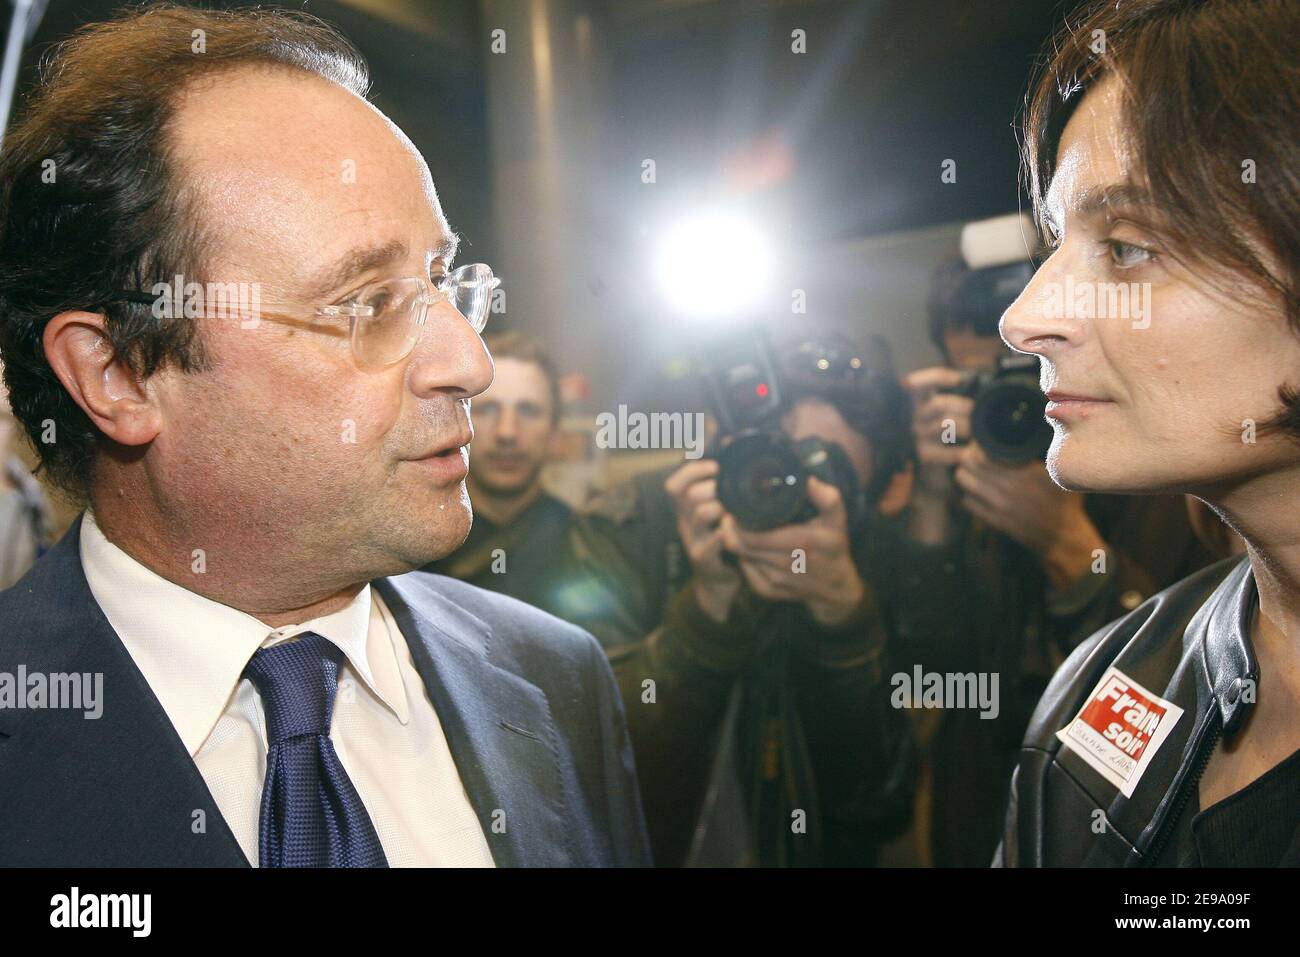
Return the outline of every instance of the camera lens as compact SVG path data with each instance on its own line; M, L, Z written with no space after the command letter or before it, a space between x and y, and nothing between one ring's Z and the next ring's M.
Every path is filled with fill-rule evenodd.
M992 458L1009 463L1027 462L1044 457L1052 439L1052 430L1044 416L1045 400L1036 379L1013 375L995 380L979 396L972 414L972 435Z
M752 530L767 530L800 520L806 511L806 472L793 449L785 442L765 433L739 436L719 453L718 496L724 507L743 526Z

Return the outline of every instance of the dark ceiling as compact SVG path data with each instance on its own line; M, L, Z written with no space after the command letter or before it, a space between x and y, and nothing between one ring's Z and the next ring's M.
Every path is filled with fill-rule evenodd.
M1002 213L1017 203L1017 156L1012 125L1033 57L1061 15L1062 4L1045 0L625 0L577 4L589 12L608 52L604 115L592 118L629 163L653 155L661 165L707 177L765 135L780 142L794 164L775 192L799 210L802 238L814 241L908 229ZM425 152L454 223L490 259L493 245L484 65L487 31L480 4L466 0L317 0L301 5L339 25L372 61L375 99ZM120 6L113 0L52 0L34 45L37 49ZM608 184L608 196L635 213L638 196ZM806 30L808 54L791 55L791 30ZM940 184L941 162L956 160L956 183ZM23 75L29 82L33 57L29 52Z

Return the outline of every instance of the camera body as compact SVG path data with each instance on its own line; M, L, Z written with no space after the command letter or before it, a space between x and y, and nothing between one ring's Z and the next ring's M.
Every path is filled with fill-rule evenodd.
M793 442L780 428L780 418L789 405L790 393L766 334L752 328L712 341L702 349L702 365L720 427L719 443L710 455L719 461L717 484L719 500L744 528L761 531L811 520L817 513L807 494L808 478L814 476L837 488L845 504L851 528L866 510L865 497L848 454L836 443L813 436ZM813 369L842 378L861 367L861 361L823 343L806 342L797 349L795 361L804 361Z
M1009 355L1000 358L996 369L964 373L962 385L942 391L974 398L971 420L971 435L993 460L1012 465L1044 460L1053 437L1053 430L1045 417L1046 398L1039 387L1039 363L1035 356Z
M716 454L719 466L717 482L718 496L724 507L747 529L761 531L809 521L818 513L807 493L808 479L814 476L838 489L849 510L850 528L859 516L861 506L856 473L846 453L838 444L813 436L794 442L779 431L754 430L736 436Z

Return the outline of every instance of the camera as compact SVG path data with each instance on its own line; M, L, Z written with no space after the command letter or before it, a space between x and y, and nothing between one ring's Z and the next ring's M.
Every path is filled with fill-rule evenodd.
M1035 356L1011 355L1001 357L996 369L965 373L960 386L942 391L974 398L971 420L971 435L992 459L1008 464L1017 464L1044 459L1053 437L1053 430L1045 417L1046 398L1039 387L1039 363Z
M780 417L797 395L807 392L832 395L839 391L859 389L864 370L862 359L843 346L819 339L802 342L780 363L774 360L769 338L760 331L746 329L710 342L703 350L702 367L721 429L719 443L711 455L719 461L717 484L719 500L744 528L761 531L813 519L817 510L807 496L807 479L814 476L837 488L845 504L849 526L853 528L866 510L865 497L849 456L838 444L814 436L793 442L780 429Z
M946 330L966 328L982 339L999 337L999 319L1032 280L1043 251L1037 247L1033 222L1020 212L964 225L960 237L961 257L944 263L935 273L928 301L931 338L942 352ZM972 436L992 459L1011 465L1044 459L1054 434L1044 415L1046 400L1039 387L1039 368L1036 356L1003 354L994 370L964 373L960 386L939 390L975 399L971 425Z
M719 500L744 528L759 531L810 521L818 512L807 496L807 479L814 476L838 489L850 511L850 528L856 520L855 504L859 498L856 473L847 455L839 445L813 436L794 442L780 432L752 431L736 437L718 452L719 470L717 482Z

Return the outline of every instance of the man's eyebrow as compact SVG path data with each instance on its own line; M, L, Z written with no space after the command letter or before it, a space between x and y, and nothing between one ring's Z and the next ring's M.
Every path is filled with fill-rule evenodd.
M444 237L434 248L432 259L437 260L442 260L449 263L455 259L460 243L460 235L453 232Z
M408 254L406 244L399 240L393 240L385 244L353 248L331 264L318 272L306 285L310 297L322 296L342 286L358 276L405 260Z

